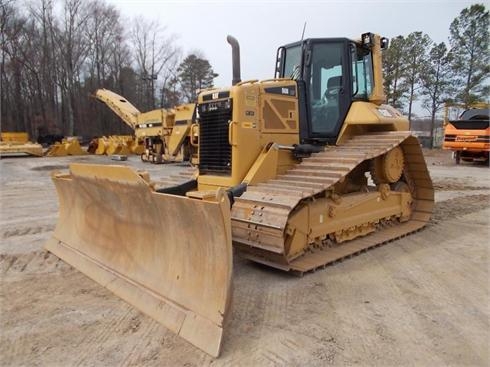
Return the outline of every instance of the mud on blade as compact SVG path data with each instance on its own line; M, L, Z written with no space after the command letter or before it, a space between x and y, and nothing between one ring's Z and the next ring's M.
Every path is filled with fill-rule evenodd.
M155 192L135 170L124 166L115 166L71 164L69 174L54 174L53 179L59 196L60 216L53 236L46 245L47 250L53 253L182 337L211 355L218 356L222 338L224 320L228 309L231 290L232 262L231 231L229 203L226 195L220 195L216 202L198 200Z

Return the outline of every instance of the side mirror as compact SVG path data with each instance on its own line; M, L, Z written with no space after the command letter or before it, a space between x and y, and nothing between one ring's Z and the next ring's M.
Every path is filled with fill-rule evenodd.
M372 33L368 32L369 33L364 33L361 35L361 39L362 45L365 49L371 49L371 48L373 45L373 40L374 36Z
M380 40L380 46L381 50L386 50L388 47L389 43L389 39L385 37L382 37Z

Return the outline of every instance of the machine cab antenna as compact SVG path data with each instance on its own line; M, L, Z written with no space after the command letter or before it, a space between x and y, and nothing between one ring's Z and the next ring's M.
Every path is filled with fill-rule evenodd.
M301 41L303 41L306 27L307 23L305 20L304 24L301 38Z

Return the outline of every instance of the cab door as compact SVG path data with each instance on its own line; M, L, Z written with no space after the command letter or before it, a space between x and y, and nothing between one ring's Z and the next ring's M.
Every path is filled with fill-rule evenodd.
M305 83L306 101L309 119L308 139L321 140L331 144L335 142L351 103L352 88L350 63L349 44L348 40L342 39L313 39L307 41L305 54L303 79Z

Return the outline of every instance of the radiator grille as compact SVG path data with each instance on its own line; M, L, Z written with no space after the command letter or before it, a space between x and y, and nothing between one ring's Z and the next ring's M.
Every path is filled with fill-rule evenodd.
M490 136L486 135L485 136L481 135L480 136L474 135L460 135L448 134L444 136L444 141L449 142L471 142L486 143L490 143Z
M201 174L231 174L231 147L228 140L228 125L232 118L232 104L230 99L223 101L216 101L199 105L199 168Z

